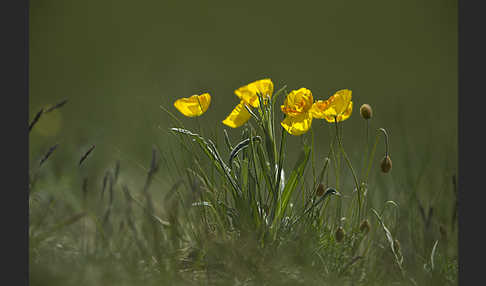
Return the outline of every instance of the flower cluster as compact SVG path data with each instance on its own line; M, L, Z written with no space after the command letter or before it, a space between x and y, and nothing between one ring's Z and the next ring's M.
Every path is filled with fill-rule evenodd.
M314 100L312 93L308 88L300 88L289 93L280 109L286 116L280 125L289 133L297 136L305 133L310 129L313 119L325 119L328 123L340 122L345 120L351 116L353 106L351 90L345 89L340 90L326 100ZM242 126L250 119L251 115L249 111L252 108L259 108L261 104L267 104L272 97L274 89L273 82L269 79L263 79L245 85L234 91L235 95L239 98L240 102L222 122L224 124L230 127L235 128ZM205 93L201 95L194 95L188 98L182 98L177 100L174 105L182 114L189 117L200 116L208 109L211 99L209 93ZM261 98L264 102L259 102Z

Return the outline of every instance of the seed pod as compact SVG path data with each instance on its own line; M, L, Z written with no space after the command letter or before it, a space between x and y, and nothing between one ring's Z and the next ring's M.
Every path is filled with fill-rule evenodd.
M388 173L392 168L392 162L389 156L387 154L382 160L381 165L381 169L383 173Z
M370 224L368 220L366 219L364 220L363 220L359 227L360 231L366 235L370 230Z
M336 230L335 237L335 238L338 243L342 242L345 236L345 232L343 228L341 226Z
M324 185L320 183L317 188L316 193L316 195L320 197L324 195L325 191Z
M361 116L365 119L371 119L373 114L372 113L372 109L370 105L368 104L363 104L360 108L360 112Z

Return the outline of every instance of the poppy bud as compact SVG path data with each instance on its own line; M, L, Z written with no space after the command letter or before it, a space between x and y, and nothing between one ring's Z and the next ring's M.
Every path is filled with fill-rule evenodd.
M362 232L366 235L370 230L370 225L367 219L366 219L361 223L359 228L361 232Z
M369 119L372 118L372 109L370 105L368 104L363 104L360 108L360 112L361 116L365 119Z
M382 160L381 165L381 169L383 173L388 173L392 168L392 162L389 156L387 154Z
M316 191L316 195L320 197L324 195L325 191L324 186L323 184L319 184Z
M343 228L340 226L337 230L335 234L335 238L338 243L342 242L345 236L345 232Z

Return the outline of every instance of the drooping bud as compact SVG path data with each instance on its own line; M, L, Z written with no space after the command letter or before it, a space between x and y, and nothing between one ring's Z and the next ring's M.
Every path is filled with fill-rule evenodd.
M366 219L364 220L363 220L359 227L360 231L366 235L370 230L370 224L368 220Z
M345 232L343 228L341 226L336 230L335 237L335 238L338 243L342 242L345 236Z
M317 188L316 192L316 196L319 196L320 197L324 195L325 191L324 185L321 183L320 183Z
M360 112L361 116L365 119L371 119L373 114L372 113L372 109L370 105L368 104L363 104L360 108Z
M383 173L388 173L392 168L392 162L389 156L387 154L382 160L381 165L381 169Z

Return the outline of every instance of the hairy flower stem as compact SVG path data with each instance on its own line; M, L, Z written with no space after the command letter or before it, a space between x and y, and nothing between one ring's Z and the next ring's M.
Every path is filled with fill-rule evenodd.
M203 138L204 136L204 135L201 128L201 125L199 117L196 117L197 126L198 130L198 134L200 134Z
M338 141L340 149L353 175L354 180L356 185L356 189L358 194L358 218L357 223L359 226L361 215L361 204L360 187L358 179L350 161L342 145L341 139L340 138L338 134L338 125L337 120L335 117L336 134Z
M369 156L368 163L368 167L363 182L366 182L368 180L369 172L370 172L372 163L376 149L379 139L379 134L377 134L375 140L375 142L372 149L371 155Z
M366 135L365 139L366 143L365 148L365 156L363 161L363 165L361 166L360 173L360 182L365 182L361 179L363 178L363 173L366 169L366 163L370 153L369 146L370 148L369 139L369 120L365 120L366 122Z
M336 130L336 136L333 141L330 147L330 152L331 152L334 159L334 166L336 178L335 186L338 190L340 189L339 185L340 165L340 154L337 154L336 150L334 149L338 134L338 130ZM340 221L341 216L341 212L342 198L340 197L338 201L338 205L336 209L336 224L340 224L341 220Z
M383 128L379 128L379 131L383 132L383 133L385 137L385 157L389 156L388 155L389 146L388 141L388 135L385 129Z
M196 120L198 128L198 134L200 134L203 138L204 136L204 134L202 132L200 120L198 115L196 118ZM199 108L200 108L202 112L203 108L203 107L201 102L198 96L197 99L197 100L199 104Z

